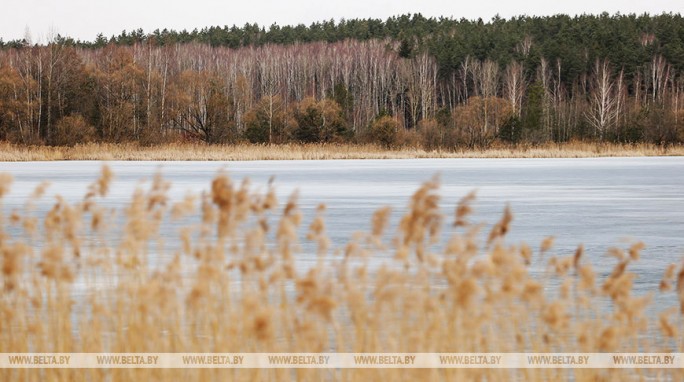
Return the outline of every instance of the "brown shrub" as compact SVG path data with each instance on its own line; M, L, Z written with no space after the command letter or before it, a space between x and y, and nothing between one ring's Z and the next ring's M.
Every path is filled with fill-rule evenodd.
M77 144L82 144L94 142L97 138L97 133L94 127L88 124L80 114L73 114L75 115L66 116L59 120L55 127L54 135L52 137L52 144L59 146L73 146Z

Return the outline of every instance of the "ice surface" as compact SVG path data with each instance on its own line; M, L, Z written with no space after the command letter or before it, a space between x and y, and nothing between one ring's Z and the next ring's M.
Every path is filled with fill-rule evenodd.
M443 159L215 162L109 162L115 176L110 195L102 202L108 206L119 209L125 206L136 187L148 185L156 171L161 171L164 178L172 183L170 194L173 200L179 200L189 191L196 194L209 189L211 179L223 168L237 182L248 176L255 189L266 190L269 177L274 176L280 200L284 201L296 188L300 191L300 204L305 216L303 232L319 202L327 204L326 219L328 232L334 244L340 246L348 240L352 233L369 228L371 213L385 204L394 207L393 222L397 221L413 192L425 181L438 173L441 180L442 207L449 223L458 199L473 189L478 190L474 219L491 225L497 221L506 203L510 203L515 215L509 242L524 240L536 248L545 236L554 235L556 239L555 255L571 255L579 243L584 243L588 256L600 271L607 272L615 263L604 255L608 246L625 245L624 238L637 238L647 244L641 261L630 267L640 275L634 286L642 293L655 290L667 264L680 262L684 253L684 158L672 157L643 158L535 159ZM46 162L0 163L0 172L9 172L15 177L11 192L3 200L3 210L21 209L36 186L43 181L51 182L48 192L36 206L36 214L45 213L54 203L54 195L59 194L71 203L81 201L89 185L98 177L102 163L91 161ZM167 227L168 245L173 245L176 235L173 229ZM299 258L302 264L312 263L316 257L305 254Z

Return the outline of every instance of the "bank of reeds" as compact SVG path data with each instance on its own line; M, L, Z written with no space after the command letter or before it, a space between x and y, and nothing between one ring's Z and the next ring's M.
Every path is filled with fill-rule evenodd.
M284 160L370 159L454 158L575 158L600 157L684 156L684 146L665 147L643 143L631 145L602 143L571 142L561 144L498 146L486 149L478 149L426 150L414 147L388 148L376 145L332 144L298 144L264 145L253 144L215 145L180 143L146 146L131 143L117 144L107 144L103 143L78 145L72 147L48 146L25 146L6 143L0 143L0 161L44 161L67 160L127 160L184 161L188 160L215 161Z
M25 211L13 212L0 220L0 249L2 264L0 275L0 352L555 352L682 351L680 300L684 309L684 268L675 264L663 271L660 293L671 295L672 307L663 306L661 316L653 318L644 313L651 297L633 295L631 264L639 259L642 243L610 251L615 268L606 279L597 276L580 245L575 253L555 257L551 237L536 245L505 242L513 217L509 208L492 227L470 224L474 195L465 196L449 217L442 214L437 180L427 182L414 193L395 233L387 231L391 210L383 207L373 214L370 232L355 235L343 248L333 248L326 234L325 207L320 205L312 221L304 221L295 196L281 204L272 187L261 193L253 191L248 182L237 184L221 173L212 182L208 193L173 202L165 195L169 185L158 175L149 187L135 192L125 210L126 219L119 238L112 238L112 212L101 204L111 186L112 174L107 167L76 205L59 199L41 221L31 207L46 189L42 184L30 197ZM620 381L647 376L680 380L684 374L677 370L564 370L542 369L518 370L479 369L405 370L318 370L314 369L190 370L99 369L95 370L14 370L0 370L0 379L7 381L142 381L295 380L302 381L433 380L542 381L568 379L579 381ZM164 251L158 227L169 219L181 225L179 250ZM317 248L308 256L317 260L307 270L296 265L303 239ZM10 187L11 176L0 176L0 200ZM544 276L530 274L530 263L547 264ZM452 235L444 246L436 244L444 228ZM489 233L484 243L479 240L482 229ZM371 265L383 257L385 265Z

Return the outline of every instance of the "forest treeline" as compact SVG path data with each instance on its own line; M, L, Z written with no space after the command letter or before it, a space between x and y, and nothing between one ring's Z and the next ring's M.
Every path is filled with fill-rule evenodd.
M603 15L495 18L487 22L404 15L383 21L370 19L334 21L289 27L251 25L186 31L123 32L108 39L101 35L91 43L58 36L38 45L28 38L0 43L0 139L25 144L69 145L91 141L156 143L178 141L281 143L286 142L374 142L389 146L419 144L427 148L486 147L497 141L538 143L577 140L671 144L684 141L684 21L680 14L644 15Z

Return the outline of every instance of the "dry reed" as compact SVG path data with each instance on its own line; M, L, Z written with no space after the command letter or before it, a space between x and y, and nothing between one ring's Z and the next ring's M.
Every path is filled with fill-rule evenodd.
M553 256L553 237L544 240L536 253L528 244L511 245L505 241L514 217L509 207L490 231L486 245L479 242L481 226L468 224L474 193L464 197L456 207L452 223L440 213L439 180L430 180L414 194L392 240L387 232L391 211L386 207L373 214L370 234L358 234L343 248L332 248L325 231L325 206L319 206L306 232L306 240L315 243L317 262L307 270L296 266L304 220L294 194L285 204L279 204L272 184L264 194L252 191L248 182L236 185L225 173L216 176L208 193L173 203L165 196L169 184L157 175L149 188L136 191L125 210L126 220L120 238L105 235L111 212L98 205L111 187L112 173L106 166L80 203L71 205L60 198L39 226L30 207L0 223L1 282L0 313L0 352L525 352L681 351L681 316L668 308L653 321L644 313L649 296L633 296L630 264L638 260L643 243L612 251L616 268L602 280L585 261L584 248L564 257ZM159 381L266 380L476 380L501 381L516 378L532 381L560 379L622 381L635 375L631 369L513 370L481 369L401 370L291 370L269 369L239 370L167 370L121 369L103 370L0 370L2 380L42 381L141 380ZM666 270L661 284L662 293L677 294L672 306L684 305L684 267L673 265ZM179 249L167 252L152 245L160 240L159 226L166 219L183 222ZM684 377L680 370L650 370L641 376L678 379ZM528 264L545 261L548 265L546 274L534 276ZM449 240L442 246L435 244L442 228L454 227ZM10 188L11 177L0 174L0 198ZM384 256L386 264L376 267L369 265L370 256ZM41 185L31 198L40 198L46 185Z
M331 144L293 144L271 145L238 144L230 145L180 144L167 144L151 146L141 146L137 144L85 144L72 147L25 146L6 143L0 143L0 161L45 161L68 160L114 160L185 161L189 160L220 161L278 160L377 159L450 158L576 158L601 157L684 156L684 146L665 147L648 144L625 145L621 144L575 142L534 146L522 145L514 147L503 146L484 149L425 150L421 148L409 147L390 149L375 145Z

